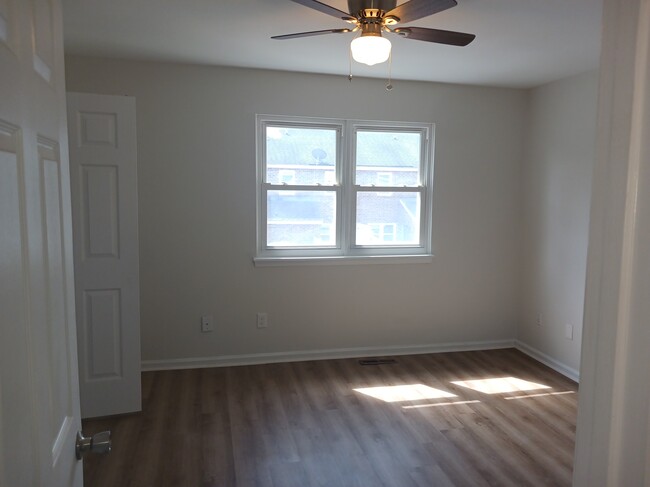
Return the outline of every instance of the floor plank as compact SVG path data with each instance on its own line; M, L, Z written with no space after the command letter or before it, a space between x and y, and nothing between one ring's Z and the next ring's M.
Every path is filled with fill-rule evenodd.
M576 384L514 349L486 351L400 356L395 364L363 366L353 359L143 373L143 411L137 414L83 421L85 434L110 429L113 433L113 452L106 456L88 456L84 461L85 487L255 487L390 487L571 486L578 395ZM354 390L368 387L367 394Z

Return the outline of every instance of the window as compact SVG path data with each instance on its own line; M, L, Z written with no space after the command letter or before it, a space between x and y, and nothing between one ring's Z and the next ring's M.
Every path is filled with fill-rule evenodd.
M393 182L393 173L389 172L377 172L376 178L377 180L376 186L391 186ZM390 196L393 194L388 192L383 192L379 195L384 196Z
M371 233L366 233L366 244L380 244L383 242L395 242L395 237L396 223L372 223L367 226ZM357 233L361 233L358 229ZM361 225L362 230L363 232L363 226Z
M257 115L258 221L258 261L292 258L333 258L427 255L431 253L432 150L433 124L397 123L268 116Z

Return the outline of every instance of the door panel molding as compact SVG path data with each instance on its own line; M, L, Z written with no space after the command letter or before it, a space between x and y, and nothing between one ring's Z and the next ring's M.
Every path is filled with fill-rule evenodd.
M123 378L122 349L121 345L122 325L121 317L122 313L121 294L120 289L97 289L93 290L84 290L84 332L86 336L86 360L85 377L87 381L119 379Z
M94 112L80 111L78 114L78 124L77 126L78 134L77 138L79 147L90 146L102 146L118 148L117 133L117 126L118 120L117 113L109 112Z
M81 172L81 208L80 230L83 242L82 248L83 252L82 259L85 261L92 258L112 258L119 259L120 255L119 242L119 223L118 190L119 170L118 166L114 165L82 164L79 168Z

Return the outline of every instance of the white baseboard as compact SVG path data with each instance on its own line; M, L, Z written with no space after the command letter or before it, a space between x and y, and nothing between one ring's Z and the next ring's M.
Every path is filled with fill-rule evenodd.
M578 383L579 383L580 374L578 370L572 368L544 353L518 340L514 340L514 347L529 356L553 369L561 374Z
M495 340L496 341L461 342L442 344L384 347L343 348L339 349L268 353L190 358L183 358L163 360L144 360L141 365L142 371L202 368L248 365L333 359L423 354L432 353L471 351L510 348L515 347L515 342L511 340Z

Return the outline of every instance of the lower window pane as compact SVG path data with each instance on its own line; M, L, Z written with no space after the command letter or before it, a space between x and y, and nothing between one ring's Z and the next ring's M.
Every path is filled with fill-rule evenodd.
M267 192L267 247L332 247L336 245L336 191L295 191L273 190Z
M412 192L357 192L356 230L356 245L371 246L387 246L416 245L420 244L420 194Z

